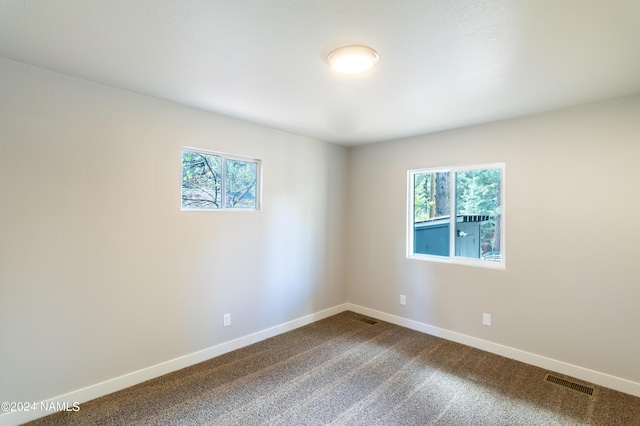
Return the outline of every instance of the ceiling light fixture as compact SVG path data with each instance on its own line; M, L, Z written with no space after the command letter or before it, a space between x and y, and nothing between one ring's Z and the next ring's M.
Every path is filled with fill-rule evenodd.
M346 74L358 74L369 70L377 64L378 59L378 55L376 51L366 46L354 45L350 45L337 48L328 55L327 60L331 67L338 72Z

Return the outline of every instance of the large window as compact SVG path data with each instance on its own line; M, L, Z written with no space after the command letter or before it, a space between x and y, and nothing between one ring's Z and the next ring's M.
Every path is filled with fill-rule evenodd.
M476 265L493 268L505 268L504 197L504 163L487 165L409 170L408 175L409 197L408 244L407 253L410 258Z
M217 153L191 149L182 149L182 210L189 210L252 209L256 210L260 208L260 161Z

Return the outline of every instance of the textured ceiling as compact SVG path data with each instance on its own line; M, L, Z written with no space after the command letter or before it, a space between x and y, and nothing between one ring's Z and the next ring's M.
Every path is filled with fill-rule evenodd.
M0 0L0 56L5 58L326 141L354 145L426 133L640 93L640 0L629 0L289 0ZM377 68L362 76L341 76L329 69L324 59L332 49L345 44L367 44L381 55Z

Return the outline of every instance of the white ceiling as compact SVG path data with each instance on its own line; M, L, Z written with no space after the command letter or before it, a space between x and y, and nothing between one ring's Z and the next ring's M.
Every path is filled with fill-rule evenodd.
M0 0L0 56L5 58L318 139L349 145L393 139L640 93L640 0L218 0ZM324 59L332 49L347 44L367 44L379 52L379 65L364 76L341 76L329 69Z

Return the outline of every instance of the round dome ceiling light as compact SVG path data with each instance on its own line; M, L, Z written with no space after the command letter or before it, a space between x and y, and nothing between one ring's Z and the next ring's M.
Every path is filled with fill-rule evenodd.
M377 64L378 58L377 52L369 47L357 45L350 45L337 48L328 55L327 60L331 67L338 72L346 74L355 74L362 73L371 69Z

